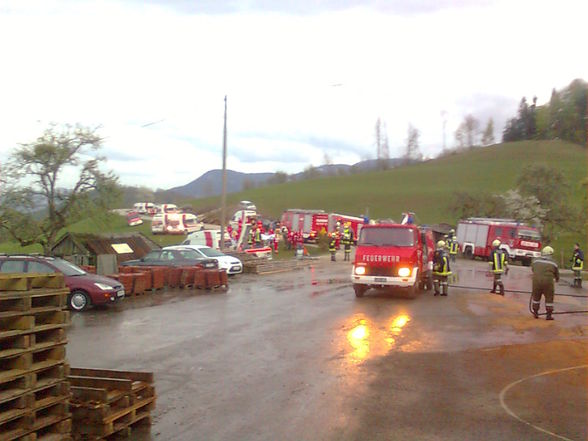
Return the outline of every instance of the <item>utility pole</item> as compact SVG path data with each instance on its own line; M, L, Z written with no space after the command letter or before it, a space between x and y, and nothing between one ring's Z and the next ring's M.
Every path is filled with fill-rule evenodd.
M227 145L227 97L225 94L224 101L224 117L223 140L223 150L222 173L222 182L221 205L221 230L220 249L224 250L225 245L224 236L225 230L226 208L226 167Z

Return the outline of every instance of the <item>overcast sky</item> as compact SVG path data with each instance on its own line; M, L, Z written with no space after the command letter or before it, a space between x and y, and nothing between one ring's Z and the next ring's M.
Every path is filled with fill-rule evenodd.
M0 162L19 142L33 141L50 122L101 125L108 166L120 176L122 184L164 188L186 184L208 170L222 166L223 97L228 94L228 168L245 172L297 172L309 165L321 165L327 155L333 163L352 163L375 157L374 128L378 116L386 123L392 157L402 155L409 122L420 130L423 154L434 155L443 148L443 111L447 114L447 147L454 146L454 132L465 114L471 113L484 124L493 116L498 141L506 118L514 115L521 97L537 95L540 104L548 101L552 88L563 88L575 78L588 79L586 23L588 0L489 0L407 0L403 1L307 0L0 0Z

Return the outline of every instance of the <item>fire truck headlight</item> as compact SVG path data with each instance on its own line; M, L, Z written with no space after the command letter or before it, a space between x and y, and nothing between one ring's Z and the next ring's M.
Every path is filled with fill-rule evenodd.
M355 274L360 275L364 275L365 273L365 267L361 266L357 266L359 267L355 267Z
M398 276L402 277L406 277L410 276L410 272L411 272L410 268L402 267L398 269Z

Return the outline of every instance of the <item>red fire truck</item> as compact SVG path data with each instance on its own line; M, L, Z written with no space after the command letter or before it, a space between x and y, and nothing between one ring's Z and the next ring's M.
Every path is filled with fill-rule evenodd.
M359 234L364 223L364 219L360 217L346 215L342 214L334 213L330 213L328 216L328 232L330 233L334 232L336 228L337 222L339 222L342 229L346 223L350 223L350 227L353 232L354 241L357 241Z
M407 289L411 297L415 296L420 289L432 289L432 271L433 267L434 243L433 233L430 228L399 224L385 223L383 224L363 225L359 235L351 278L356 296L361 298L369 288L399 287Z
M531 264L532 259L540 256L541 245L541 235L537 228L531 227L512 219L482 218L469 218L458 222L456 234L460 249L464 256L471 259L478 257L486 259L490 256L493 241L498 238L501 242L501 248L507 252L511 260L520 260L525 267Z
M287 227L289 231L297 232L301 232L305 241L314 241L318 238L318 234L323 230L327 233L328 227L329 215L322 210L289 209L284 211L281 218L281 225Z

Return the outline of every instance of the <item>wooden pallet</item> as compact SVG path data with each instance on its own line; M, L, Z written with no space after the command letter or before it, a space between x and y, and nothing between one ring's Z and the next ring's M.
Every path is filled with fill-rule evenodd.
M63 274L0 274L0 441L46 441L71 440L71 416L69 412L70 385L66 380L70 368L65 361L65 346L67 342L64 328L70 325L70 313L64 310L69 292L65 287Z
M36 289L28 291L6 291L0 292L0 318L9 317L15 317L23 315L60 310L66 308L67 296L70 290L62 288L57 288L53 289Z
M65 288L65 282L63 274L59 273L46 274L24 273L7 273L3 274L0 274L0 291L30 291L36 288Z
M106 370L98 369L72 368L68 379L71 384L71 398L70 402L73 416L73 433L75 439L94 440L110 439L113 435L128 436L135 425L142 424L151 424L150 412L154 408L156 397L153 385L153 373Z
M70 397L67 395L44 400L27 408L15 409L10 416L5 412L5 420L0 423L0 441L8 441L26 439L38 439L39 432L44 433L48 428L55 427L59 423L70 418L68 399Z

